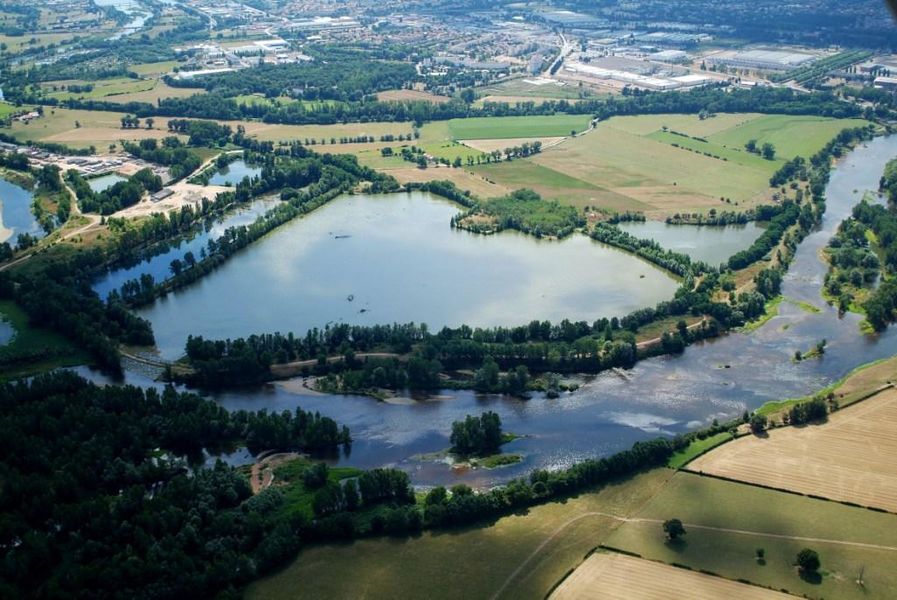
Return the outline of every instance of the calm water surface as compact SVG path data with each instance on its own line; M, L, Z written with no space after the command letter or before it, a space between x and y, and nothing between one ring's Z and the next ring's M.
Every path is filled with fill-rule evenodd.
M331 323L373 324L399 322L425 322L433 329L466 324L473 326L520 325L534 318L556 321L618 316L671 297L678 284L663 271L637 258L576 234L563 241L542 241L510 231L488 237L451 229L449 223L458 206L428 194L413 193L382 196L344 196L302 219L292 221L229 260L223 267L191 286L165 298L138 313L152 322L160 352L166 357L179 357L189 333L222 339L275 331L299 333Z
M689 347L682 355L645 360L623 375L611 371L588 381L579 391L552 400L537 396L528 401L461 391L426 400L402 400L388 404L364 397L309 394L297 380L209 395L228 409L281 410L300 406L332 417L350 426L355 441L349 454L332 460L336 463L366 467L394 465L409 471L416 485L450 484L462 481L479 486L494 485L537 468L561 468L585 458L596 457L625 449L637 440L678 433L758 407L768 400L804 395L824 387L861 364L897 353L897 332L892 328L880 336L862 336L858 330L859 317L850 314L839 320L837 312L823 303L818 292L826 269L817 254L865 191L876 188L886 160L897 155L897 136L877 139L849 154L834 171L828 189L828 208L821 228L803 241L782 289L787 298L814 303L822 312L809 314L791 303L782 303L780 314L752 334L736 333L714 341ZM455 472L443 464L412 459L415 454L438 451L449 446L448 435L453 420L489 409L500 414L506 430L527 436L506 446L506 451L524 454L525 462L505 469ZM806 350L823 336L830 342L823 358L794 364L790 359L796 349ZM135 366L127 370L127 381L143 385L155 384ZM514 309L517 322L526 322L534 313ZM295 261L289 260L282 268L288 272ZM351 231L348 223L333 232ZM251 302L240 303L252 315ZM85 376L103 379L82 369Z
M753 222L742 225L712 226L676 225L656 221L618 223L618 228L638 238L645 239L652 239L665 248L688 255L691 259L705 262L711 265L718 265L736 253L749 247L763 233L763 228Z
M189 250L199 260L201 250L206 247L209 240L217 240L228 228L252 223L280 201L276 199L268 197L253 201L221 218L208 222L203 230L193 236L162 248L155 255L127 268L121 268L105 273L94 282L93 288L104 300L112 290L118 290L126 281L139 278L144 273L152 274L156 281L161 281L170 275L170 264L175 259L181 259Z
M244 160L237 160L216 172L210 179L209 183L215 185L222 185L233 186L242 181L244 177L255 177L261 174L262 168L248 165Z
M0 203L2 203L2 220L3 226L11 231L10 235L4 239L0 234L0 242L8 240L13 246L21 233L28 233L38 238L44 237L45 233L31 211L31 205L33 198L33 194L27 190L6 180L0 179Z
M119 182L127 181L127 178L121 176L113 173L94 178L88 180L88 186L95 192L102 192Z

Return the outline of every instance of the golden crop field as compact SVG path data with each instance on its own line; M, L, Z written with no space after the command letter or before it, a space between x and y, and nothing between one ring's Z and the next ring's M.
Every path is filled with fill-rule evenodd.
M770 430L767 437L748 436L722 446L690 463L687 469L739 480L897 512L897 389L891 388L857 404L831 414L827 423Z
M408 163L404 163L404 167L383 169L384 173L391 175L403 184L411 182L419 183L436 180L445 180L452 181L459 189L468 191L476 197L483 199L496 198L509 194L512 190L503 186L492 183L481 176L473 173L463 168L451 168L445 167L422 169L413 166Z
M787 594L718 577L671 566L665 564L612 552L597 552L588 557L550 596L550 600L651 600L659 598L670 600L715 600L721 598L737 598L741 600L783 600L795 597Z

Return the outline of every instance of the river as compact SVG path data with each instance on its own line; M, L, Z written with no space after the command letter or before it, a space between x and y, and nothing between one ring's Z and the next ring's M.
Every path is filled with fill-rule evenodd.
M786 298L813 303L820 311L808 312L794 304L783 301L778 315L752 333L735 333L713 341L693 345L680 355L643 360L624 375L611 371L592 379L577 391L552 400L537 395L527 400L460 391L432 398L386 403L363 397L309 394L297 380L209 395L228 409L288 409L298 406L333 417L351 428L355 440L350 453L333 459L334 463L367 467L393 465L408 470L418 486L464 482L478 486L490 486L527 473L534 468L562 468L580 460L609 454L629 447L634 441L681 432L758 407L766 401L809 394L835 381L859 365L897 353L897 334L893 328L878 336L860 335L857 315L839 317L836 310L823 304L819 290L827 268L818 255L865 190L875 190L886 161L897 154L897 136L875 139L845 156L834 171L827 189L827 211L819 229L801 243L782 288ZM505 451L524 455L523 463L497 470L452 471L446 464L416 460L412 456L447 448L452 421L491 409L500 414L505 430L525 436L505 446ZM829 341L824 357L793 364L791 357L795 350L806 350L823 337ZM136 368L127 370L126 381L146 386L154 383ZM103 378L82 368L81 372L99 381ZM524 321L531 315L519 312Z
M111 40L117 40L125 36L135 33L144 27L146 21L152 17L152 13L143 5L133 0L94 0L95 4L102 7L112 7L126 14L131 20L124 24L121 28L119 32L109 38Z

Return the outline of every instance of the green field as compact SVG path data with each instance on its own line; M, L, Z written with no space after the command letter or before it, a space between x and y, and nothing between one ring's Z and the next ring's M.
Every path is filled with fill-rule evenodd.
M135 64L130 66L129 70L145 77L150 76L156 76L166 74L170 72L181 63L177 61L164 61L160 62Z
M98 99L112 96L142 92L153 89L156 83L152 80L145 80L122 77L110 79L87 81L80 80L49 82L42 85L45 92L46 97L61 100L65 100L73 98ZM71 92L66 89L60 89L64 86L74 85L85 85L90 84L94 86L90 92ZM52 91L54 87L60 88L56 91Z
M301 104L308 110L317 110L324 107L331 107L341 104L341 102L334 100L306 101L297 99L287 96L281 96L275 99L280 105ZM265 106L272 106L276 103L271 99L259 94L246 94L233 97L233 100L239 104L244 104L252 106L260 105Z
M678 469L682 468L688 463L702 454L719 445L727 442L733 439L732 435L727 432L722 432L706 438L702 440L698 439L693 440L686 448L677 452L669 459L668 464L671 468Z
M524 138L557 137L570 135L571 131L580 132L588 128L590 117L586 115L566 115L560 114L547 116L503 117L480 117L464 119L453 119L448 122L451 138L458 140Z
M314 463L304 458L297 458L280 465L274 468L274 477L275 487L283 491L284 498L283 513L288 517L300 515L304 518L310 520L314 518L313 503L315 491L306 489L303 480L304 472ZM328 469L328 482L337 483L344 479L361 475L361 470L350 467L339 467Z
M623 195L618 194L594 184L535 163L531 160L522 159L508 162L472 167L476 173L512 189L529 188L537 192L545 198L555 200L575 206L592 205L621 211L630 210L650 210L650 205L639 203Z
M411 539L366 539L347 544L320 545L303 551L293 563L278 573L251 585L246 594L248 599L357 598L430 598L434 599L490 598L506 584L500 599L542 599L550 588L569 570L575 567L592 548L601 543L620 521L592 513L599 512L626 515L640 506L662 487L672 474L671 470L659 469L604 488L598 492L540 506L501 519L492 525L433 533L428 532ZM543 543L540 551L533 553Z
M822 117L809 116L765 115L735 127L711 135L707 138L714 143L740 149L748 140L755 139L761 144L768 142L775 146L778 157L789 159L799 155L808 158L819 150L844 128L862 126L869 123L863 119L833 119Z
M197 94L204 93L205 90L198 88L189 88L173 87L168 85L160 79L158 80L152 80L153 85L142 90L109 96L105 100L116 103L139 102L143 102L155 105L160 100L168 98L178 98L191 96Z
M523 77L493 84L476 89L477 96L487 96L491 95L502 96L513 96L552 99L576 99L581 97L593 97L597 95L586 91L581 92L578 87L569 85L559 86L550 84L544 85L536 85L526 82Z
M0 316L13 327L16 333L10 342L0 347L0 380L30 375L58 367L85 364L90 360L86 353L76 348L67 340L55 332L30 326L27 315L12 301L0 301Z
M707 137L713 134L728 130L763 116L758 113L735 113L731 114L718 114L710 118L700 119L698 115L684 114L664 114L614 117L612 121L615 128L638 135L646 135L663 130L664 127L692 136Z
M615 117L598 124L594 130L547 149L540 154L515 163L481 166L473 168L499 184L511 187L532 187L546 197L579 206L597 206L604 209L642 211L655 218L663 218L678 212L706 212L713 208L720 210L744 210L768 201L770 175L797 150L807 156L816 152L839 131L866 122L857 120L837 120L798 116L768 116L749 113L720 115L703 119L697 116L676 114ZM745 151L741 138L773 143L778 149L777 159L770 161ZM547 170L564 176L566 184L553 191L548 181L560 178L548 175ZM538 165L542 170L528 169L526 165Z
M692 151L704 155L708 154L721 160L730 161L742 166L766 172L770 176L784 163L783 159L777 158L770 160L765 159L759 155L742 149L723 146L710 141L701 141L705 138L686 137L669 131L658 131L645 136L657 141L671 145L677 145L685 151Z
M0 119L6 118L10 115L24 110L24 107L17 107L11 103L5 102L0 102Z
M677 517L685 523L687 534L681 543L667 543L658 522L626 522L609 538L608 545L639 554L643 557L705 570L733 579L745 579L757 584L817 598L889 598L897 585L897 548L890 550L835 544L833 540L894 547L897 539L897 516L791 494L679 472L668 485L638 512L639 518L661 520ZM806 546L820 553L823 577L820 582L804 581L792 565L795 555ZM861 567L865 567L865 589L855 584L855 578ZM749 532L739 533L689 527L689 524ZM756 548L765 548L765 565L754 559ZM792 537L818 538L814 540L782 539Z

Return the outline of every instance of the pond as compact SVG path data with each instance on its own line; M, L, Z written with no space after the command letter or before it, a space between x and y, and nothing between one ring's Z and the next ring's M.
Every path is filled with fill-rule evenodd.
M139 312L152 323L161 355L174 359L182 354L187 334L223 339L277 331L300 333L332 323L374 324L400 322L426 323L433 329L449 326L507 326L527 324L531 319L592 321L601 317L620 316L671 297L678 283L663 271L642 260L578 234L562 241L543 241L511 231L488 237L451 229L450 218L459 211L458 206L425 193L343 196L307 216L286 224L239 253L209 276Z
M626 222L617 224L620 229L636 237L644 239L652 239L667 249L685 254L694 260L702 261L712 265L718 265L736 253L749 247L763 233L763 228L755 223L720 226L673 225L658 221L646 221L644 222Z
M783 302L778 315L752 333L734 333L717 340L692 346L681 354L642 361L629 371L610 371L586 380L578 391L551 400L537 394L529 400L451 390L430 398L382 402L366 397L313 394L298 379L209 395L227 409L282 410L298 406L330 416L349 426L355 440L349 454L332 459L332 463L369 467L392 465L409 471L416 486L462 483L486 487L523 475L535 468L563 468L575 462L627 449L634 441L679 433L759 407L766 401L806 395L831 384L859 365L897 353L897 327L876 336L860 335L857 315L838 316L837 311L821 302L820 289L827 267L817 255L866 190L875 190L886 161L897 154L897 136L877 139L845 156L834 170L827 191L827 211L820 229L803 240L782 288L787 298L816 304L820 312L807 312L791 302ZM505 451L523 454L524 462L501 470L453 471L442 463L417 461L413 456L447 449L452 421L487 410L499 412L505 430L526 436L504 447ZM792 363L794 350L806 350L824 336L829 342L823 358ZM126 368L126 382L145 386L158 385L132 364ZM214 304L235 303L236 294L224 294L216 287L219 296L200 294L214 314ZM250 301L239 301L247 319L255 319L261 311ZM281 324L296 319L297 308L278 307ZM516 321L525 321L533 315L526 309L508 309ZM286 257L277 268L290 273L297 261ZM350 220L328 231L352 232ZM294 230L283 241L310 238ZM82 368L83 375L103 382L105 378ZM478 247L476 260L490 258ZM204 316L193 314L190 318L202 323ZM492 278L497 282L503 277L499 269ZM245 455L231 460L246 461Z
M262 167L251 166L241 159L231 163L217 171L209 180L209 184L218 185L235 186L238 182L242 181L244 177L257 177L262 171Z
M144 273L151 274L157 282L170 276L170 264L175 259L182 259L186 252L193 252L198 260L201 249L205 248L210 239L218 239L227 228L250 224L278 203L278 199L268 197L254 201L237 209L225 216L207 223L203 230L191 237L163 247L155 255L126 268L119 268L105 273L94 281L93 288L104 300L111 291L120 289L126 281L139 278Z
M104 175L89 179L87 182L91 190L98 193L110 188L118 182L127 181L127 178L121 176L114 173Z
M29 191L4 179L0 179L0 204L2 204L2 223L0 223L0 242L7 241L13 246L21 233L27 233L38 238L44 237L45 233L38 222L31 210L33 194Z

